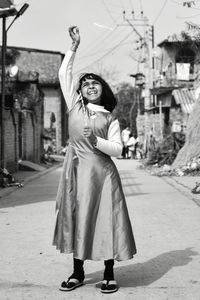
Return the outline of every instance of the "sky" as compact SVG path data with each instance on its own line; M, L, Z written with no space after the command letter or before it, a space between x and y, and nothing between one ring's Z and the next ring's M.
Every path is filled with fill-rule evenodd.
M154 25L155 31L155 43L156 45L170 35L185 29L185 22L200 23L200 1L196 0L192 8L182 4L188 1L174 0L56 0L28 0L29 7L22 16L17 19L8 31L7 37L9 46L15 46L57 51L65 53L71 44L71 40L68 34L68 28L71 24L79 26L81 37L81 43L77 53L74 70L77 74L86 70L101 69L112 71L117 76L116 81L128 81L132 80L129 75L139 71L137 61L140 53L136 50L138 37L128 22L123 20L123 11L127 12L125 16L132 24L133 22L131 11L134 10L135 18L141 18L141 11L143 11L143 16L147 17L150 25ZM14 0L17 10L25 3L21 0ZM143 30L141 26L136 27L141 35ZM7 26L12 21L11 17L7 19Z

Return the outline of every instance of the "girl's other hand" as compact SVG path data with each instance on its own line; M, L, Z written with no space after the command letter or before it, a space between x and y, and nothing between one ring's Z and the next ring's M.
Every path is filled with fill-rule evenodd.
M94 144L92 145L96 144L97 140L96 134L95 136L92 129L92 128L88 126L85 126L84 129L84 133L83 131L84 136L90 140L91 144Z
M80 41L80 39L79 28L76 26L70 26L68 30L69 32L69 34L74 44L75 43L77 45L79 45Z

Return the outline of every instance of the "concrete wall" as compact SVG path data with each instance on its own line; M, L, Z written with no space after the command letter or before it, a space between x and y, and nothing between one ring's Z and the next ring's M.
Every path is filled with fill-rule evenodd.
M54 113L55 115L55 123L51 124L54 125L52 126L53 132L55 132L56 145L56 149L58 152L60 148L61 150L62 142L62 114L61 103L62 99L61 98L61 94L59 89L51 88L43 88L44 96L44 129L50 130L51 125L50 118L51 118L51 114ZM52 133L52 137L54 138L54 133Z
M137 118L137 125L138 135L141 141L144 141L145 135L149 135L151 132L156 139L156 140L160 140L162 137L164 125L164 114L153 114L149 113L151 114L139 115Z

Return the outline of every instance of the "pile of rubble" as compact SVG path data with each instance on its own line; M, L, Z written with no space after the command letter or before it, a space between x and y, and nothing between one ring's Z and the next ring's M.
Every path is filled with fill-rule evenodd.
M157 159L157 160L152 161L152 166L146 166L153 175L162 176L200 176L200 124L199 120L200 114L200 97L196 102L192 111L188 119L186 132L184 141L181 136L175 136L176 140L169 137L164 141L160 147L154 150L152 158ZM164 158L160 160L161 157L159 153L164 154ZM158 152L155 157L155 151L159 151Z
M160 167L158 164L153 165L149 170L150 171L152 175L161 176L200 176L200 155L198 156L193 158L185 165L174 169L173 166L172 166L165 164L165 165Z
M154 143L152 148L150 143L150 145L148 152L148 157L145 163L145 165L150 166L155 165L159 167L168 165L172 165L179 151L183 146L185 141L185 134L179 133L175 133L177 134L171 134L165 137L162 141Z
M0 188L4 188L14 186L16 186L20 188L21 187L23 187L23 183L18 181L6 168L0 168Z

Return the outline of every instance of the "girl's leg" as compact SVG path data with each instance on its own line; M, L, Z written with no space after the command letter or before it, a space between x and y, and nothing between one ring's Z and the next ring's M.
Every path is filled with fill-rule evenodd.
M114 270L113 272L114 260L112 259L108 260L105 260L104 263L105 267L104 274L104 280L114 280Z
M78 287L82 285L83 285L84 277L85 279L84 273L84 269L83 267L84 261L79 259L74 258L73 261L73 272L71 276L69 277L67 281L63 281L59 289L62 291L69 291L73 290Z
M102 280L101 291L103 293L113 293L117 291L118 289L116 281L114 279L114 270L113 272L114 261L115 260L112 259L104 261L105 268L103 282Z
M84 275L84 271L83 264L84 266L84 261L79 259L74 258L73 261L73 274L69 277L74 278L75 278L79 280L79 281L83 281L85 277Z

